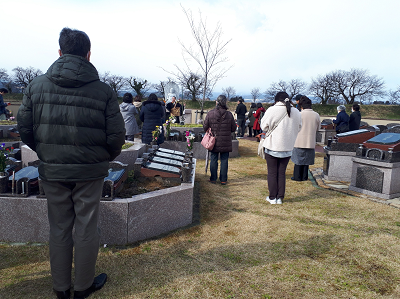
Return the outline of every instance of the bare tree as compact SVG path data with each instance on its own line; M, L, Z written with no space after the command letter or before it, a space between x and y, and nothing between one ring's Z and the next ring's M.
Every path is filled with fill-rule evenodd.
M300 79L293 79L287 82L282 80L278 81L280 82L275 82L270 85L270 86L264 93L266 100L274 100L274 98L277 93L282 91L287 93L289 96L290 101L294 96L305 91L307 87L307 83L303 81Z
M126 86L126 78L125 78L122 76L110 74L110 72L108 71L101 75L100 76L100 80L104 82L110 86L116 94L118 96L120 90Z
M41 70L40 69L36 69L32 67L25 68L19 67L17 67L13 69L14 75L14 81L17 85L21 85L22 87L26 88L31 81L38 76L43 74Z
M388 96L388 100L390 104L400 104L400 85L396 91L389 90L387 94Z
M360 101L374 97L382 97L386 95L384 88L384 83L383 79L378 77L374 75L373 76L369 75L369 71L364 69L352 69L349 71L338 70L329 74L332 81L333 87L335 92L341 96L347 104L353 104L357 98Z
M181 83L184 88L187 92L192 101L196 101L197 100L199 95L203 94L204 83L204 79L199 75L195 73L188 73L182 78Z
M6 69L2 68L0 68L0 81L7 81L9 77L9 76Z
M253 88L251 91L252 99L253 97L253 102L255 103L258 98L259 98L261 94L260 92L260 88L256 87L258 88Z
M146 94L150 89L152 86L152 84L146 80L144 80L144 79L131 76L130 78L126 80L127 84L131 87L140 98L144 98Z
M9 76L6 69L2 68L1 70L0 68L0 81L5 87L8 91L10 93L12 93L13 89L15 85L13 79L13 77Z
M230 86L226 88L222 88L223 93L227 98L228 101L230 101L230 99L236 95L236 89L235 91L234 87Z
M195 47L185 44L181 41L179 41L182 47L184 61L189 72L197 74L201 73L204 83L202 98L199 101L201 109L201 114L203 114L204 101L206 100L208 94L211 94L215 85L220 79L224 77L226 73L231 67L226 68L221 65L229 60L225 55L227 46L231 40L224 41L222 38L222 29L220 23L217 24L214 30L209 30L206 21L199 11L199 19L196 23L191 11L186 9L181 5L183 11L189 23L190 29L195 42ZM191 65L193 61L196 69L194 70Z
M322 104L324 105L334 100L336 101L338 97L338 95L334 90L332 81L329 74L325 74L327 75L320 75L315 79L313 79L309 88L309 93L315 97L320 99Z

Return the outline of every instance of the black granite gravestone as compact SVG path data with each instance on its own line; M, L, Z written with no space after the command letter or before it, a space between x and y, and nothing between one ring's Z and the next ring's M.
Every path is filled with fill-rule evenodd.
M364 166L362 167L358 167L356 173L356 187L358 188L367 190L379 193L382 193L383 186L384 174L382 171L374 167Z

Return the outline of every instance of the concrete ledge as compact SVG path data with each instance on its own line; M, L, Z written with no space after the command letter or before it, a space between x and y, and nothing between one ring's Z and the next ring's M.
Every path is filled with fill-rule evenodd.
M159 235L187 225L192 224L193 212L193 194L196 164L196 160L194 159L191 183L184 183L178 186L134 196L130 198L117 198L113 201L101 201L100 205L99 226L101 230L101 243L111 245L132 243ZM47 215L47 199L40 199L33 196L26 198L0 197L0 241L9 242L48 242L49 234L49 227Z

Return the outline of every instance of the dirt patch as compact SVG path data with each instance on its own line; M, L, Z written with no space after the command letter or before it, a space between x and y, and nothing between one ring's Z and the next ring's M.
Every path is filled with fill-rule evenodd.
M158 176L156 177L146 177L134 178L130 175L124 184L124 185L121 191L119 192L118 197L123 198L129 198L135 195L141 194L158 190L160 190L180 185L181 183L180 179L163 178Z

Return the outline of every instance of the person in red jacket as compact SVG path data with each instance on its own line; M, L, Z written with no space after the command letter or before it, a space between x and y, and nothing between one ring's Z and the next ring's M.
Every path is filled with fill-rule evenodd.
M257 103L257 110L255 114L254 115L255 119L253 127L254 132L254 136L255 136L261 133L261 129L260 125L262 117L264 114L266 110L264 108L261 103Z

